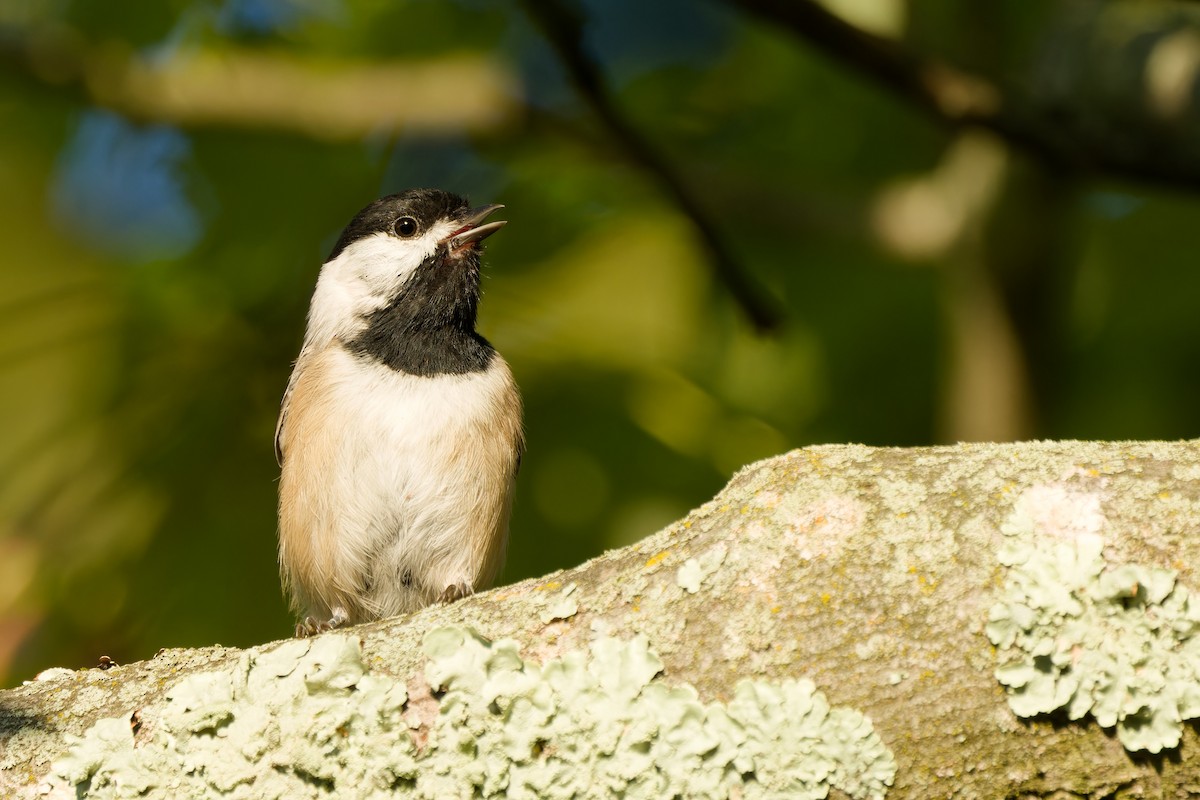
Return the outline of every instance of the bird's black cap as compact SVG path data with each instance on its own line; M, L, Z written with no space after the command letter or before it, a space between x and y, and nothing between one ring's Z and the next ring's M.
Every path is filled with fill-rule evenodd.
M423 229L442 219L465 215L470 209L467 199L458 195L438 189L412 189L378 199L361 210L350 222L342 232L326 261L334 260L351 243L374 234L390 232L398 219L406 216L414 218Z

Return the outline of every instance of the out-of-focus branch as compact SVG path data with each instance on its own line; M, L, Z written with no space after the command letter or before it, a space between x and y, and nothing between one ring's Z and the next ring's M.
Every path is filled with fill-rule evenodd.
M223 126L288 130L327 140L355 139L371 133L489 130L510 122L519 108L517 81L504 65L477 55L454 55L413 62L352 63L306 59L285 52L236 49L183 49L167 58L151 60L118 43L91 43L67 29L0 31L0 69L81 94L85 100L135 118L191 126Z
M807 43L861 73L890 90L954 123L979 125L994 129L1010 138L1021 138L1023 133L1002 114L1006 98L1000 86L986 79L908 50L895 42L857 28L816 2L805 0L725 0L731 5L745 10L804 38ZM1037 139L1027 143L1033 147L1039 147Z
M762 287L756 284L736 258L713 220L673 167L619 110L597 67L584 51L582 40L582 20L577 9L567 0L525 0L524 4L565 67L568 77L611 136L630 160L654 179L659 187L691 221L706 247L715 276L759 331L768 331L778 327L782 314Z
M1081 12L1044 32L1046 50L1055 53L1054 70L1038 69L1035 63L1023 72L1023 83L977 74L858 28L814 0L725 0L726 4L750 13L793 34L810 45L949 125L987 128L1056 168L1092 172L1192 189L1200 187L1200 108L1192 89L1200 76L1200 8L1177 3L1154 4L1118 2L1082 6Z

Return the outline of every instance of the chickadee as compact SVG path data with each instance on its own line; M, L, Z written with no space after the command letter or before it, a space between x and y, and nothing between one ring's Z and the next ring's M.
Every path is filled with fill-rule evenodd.
M345 228L320 273L309 311L306 334L284 396L274 442L280 466L279 553L283 583L304 622L296 627L299 634L395 615L439 601L452 601L491 585L504 559L514 483L523 450L521 399L507 363L475 329L480 290L480 245L506 222L484 222L500 205L470 208L464 198L440 190L416 189L382 198L359 212Z

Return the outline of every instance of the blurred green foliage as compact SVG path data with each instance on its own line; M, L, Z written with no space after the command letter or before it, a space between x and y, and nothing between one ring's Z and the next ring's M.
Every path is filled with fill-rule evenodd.
M947 130L787 35L721 4L584 2L585 42L627 119L678 173L734 250L742 268L785 309L785 323L771 335L756 334L713 276L696 230L592 114L521 5L476 2L293 0L26 0L0 7L5 41L55 24L161 64L200 48L261 52L314 63L437 62L447 54L473 54L510 81L509 110L468 130L387 130L346 139L265 126L130 118L96 106L52 69L0 68L0 680L10 685L49 665L88 666L103 654L125 663L169 646L248 645L290 633L275 566L273 426L317 270L343 224L373 197L413 185L434 185L505 205L510 225L489 242L481 328L511 363L527 400L528 449L518 490L506 582L568 566L646 535L710 497L742 463L823 440L904 446L980 437L1178 438L1195 435L1200 280L1190 248L1195 197L1054 177L997 141ZM1039 4L879 3L834 4L882 9L898 35L925 50L1003 74L1037 42L1049 13ZM977 410L984 427L957 424Z

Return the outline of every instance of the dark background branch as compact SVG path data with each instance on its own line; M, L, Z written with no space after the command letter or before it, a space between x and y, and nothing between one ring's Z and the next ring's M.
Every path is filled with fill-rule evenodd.
M715 277L727 289L734 300L758 330L766 332L777 328L782 319L780 309L761 286L755 283L735 256L716 224L676 170L619 110L596 63L585 53L582 38L583 20L579 9L567 0L525 0L524 5L531 17L543 32L576 89L630 161L647 173L659 187L691 221L706 248Z
M1129 3L1082 4L1086 11L1064 18L1046 35L1045 48L1069 54L1056 81L1028 82L1056 86L1033 89L1012 76L981 75L858 28L812 0L722 0L727 4L780 28L942 122L954 127L973 126L990 130L1056 170L1092 173L1186 189L1200 188L1200 143L1194 134L1200 123L1200 112L1193 99L1175 114L1153 114L1141 80L1114 80L1114 72L1122 78L1142 76L1156 45L1174 32L1200 24L1197 7L1165 2L1144 10L1135 26L1124 19L1119 27L1111 22ZM1120 28L1124 35L1113 42L1112 31Z

